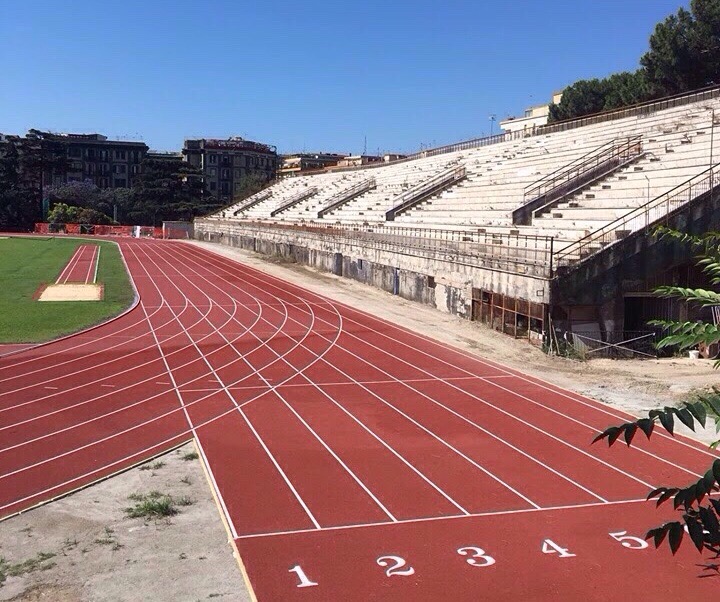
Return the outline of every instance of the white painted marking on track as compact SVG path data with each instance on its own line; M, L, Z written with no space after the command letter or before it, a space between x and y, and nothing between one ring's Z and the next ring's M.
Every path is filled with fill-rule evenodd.
M578 509L647 502L646 498L641 498L606 502L596 502L584 504L578 504L510 510L492 511L459 515L425 517L410 519L403 519L395 523L379 522L323 527L320 531L339 531L396 525L421 523L442 521L464 520L484 517L521 514ZM236 539L250 539L302 534L315 532L315 529L301 529L253 534L239 535Z

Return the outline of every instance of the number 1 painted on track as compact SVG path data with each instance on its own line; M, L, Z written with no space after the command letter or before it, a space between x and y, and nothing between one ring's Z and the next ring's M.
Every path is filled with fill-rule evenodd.
M300 583L296 586L299 588L309 587L318 585L318 583L311 581L306 575L300 565L296 565L287 572L294 572L298 576Z

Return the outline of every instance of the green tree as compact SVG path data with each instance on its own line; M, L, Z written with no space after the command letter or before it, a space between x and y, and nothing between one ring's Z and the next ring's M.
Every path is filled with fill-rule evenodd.
M650 85L655 96L660 96L679 93L704 85L697 68L697 56L693 31L693 17L687 10L680 8L677 14L668 16L663 22L657 24L649 42L650 49L639 61L646 71Z
M127 211L127 218L132 224L158 225L164 220L190 220L204 211L204 187L201 171L191 166L181 159L146 159L142 165L142 173L136 180L133 186L132 202Z
M589 80L580 80L565 89L560 104L550 106L550 121L555 121L572 118L595 113L602 111L604 107L607 90L606 80L593 79Z
M268 183L264 176L254 172L250 172L239 180L238 186L233 197L233 202L237 202L255 194L264 188Z
M32 229L33 223L41 219L41 207L47 185L54 176L65 173L68 166L66 144L52 134L31 129L25 137L9 136L0 145L0 222L5 228L16 229Z
M720 490L720 459L716 459L700 479L686 487L662 486L650 492L646 499L655 499L657 506L670 502L682 515L681 520L668 522L648 532L645 538L653 540L656 547L667 541L673 554L677 551L686 532L699 551L705 549L720 557L720 500L708 496ZM673 435L676 419L694 431L697 423L704 427L709 417L714 419L716 432L720 432L720 388L714 388L711 392L700 395L678 407L666 407L650 411L646 417L607 428L595 438L594 442L605 440L611 446L621 438L629 447L638 432L650 439L657 425ZM651 323L663 328L667 335L659 342L658 347L678 346L682 350L702 344L720 343L720 324L691 321L655 321ZM711 232L697 237L661 228L658 235L691 245L699 253L697 261L709 277L712 287L720 286L720 232ZM720 293L714 290L666 286L657 290L658 294L706 307L720 306ZM710 445L715 449L720 443L720 439ZM716 369L720 364L719 360L715 362Z

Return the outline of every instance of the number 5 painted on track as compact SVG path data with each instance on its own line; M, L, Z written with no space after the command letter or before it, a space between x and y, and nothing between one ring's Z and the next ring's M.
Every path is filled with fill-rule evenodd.
M296 586L299 588L309 587L318 585L318 583L311 581L306 575L300 566L301 565L296 565L287 572L294 572L298 576L300 583Z
M622 546L626 548L638 550L648 548L649 544L644 540L638 537L627 535L627 531L619 531L621 532L609 533L610 537L621 543Z

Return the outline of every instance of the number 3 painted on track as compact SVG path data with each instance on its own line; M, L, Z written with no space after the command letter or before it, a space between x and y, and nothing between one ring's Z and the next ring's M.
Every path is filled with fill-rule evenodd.
M469 565L479 567L486 567L495 564L496 560L492 557L486 554L483 549L476 547L468 546L470 547L462 547L457 550L457 553L463 556L471 556L465 560ZM484 562L479 562L475 559L482 559Z

